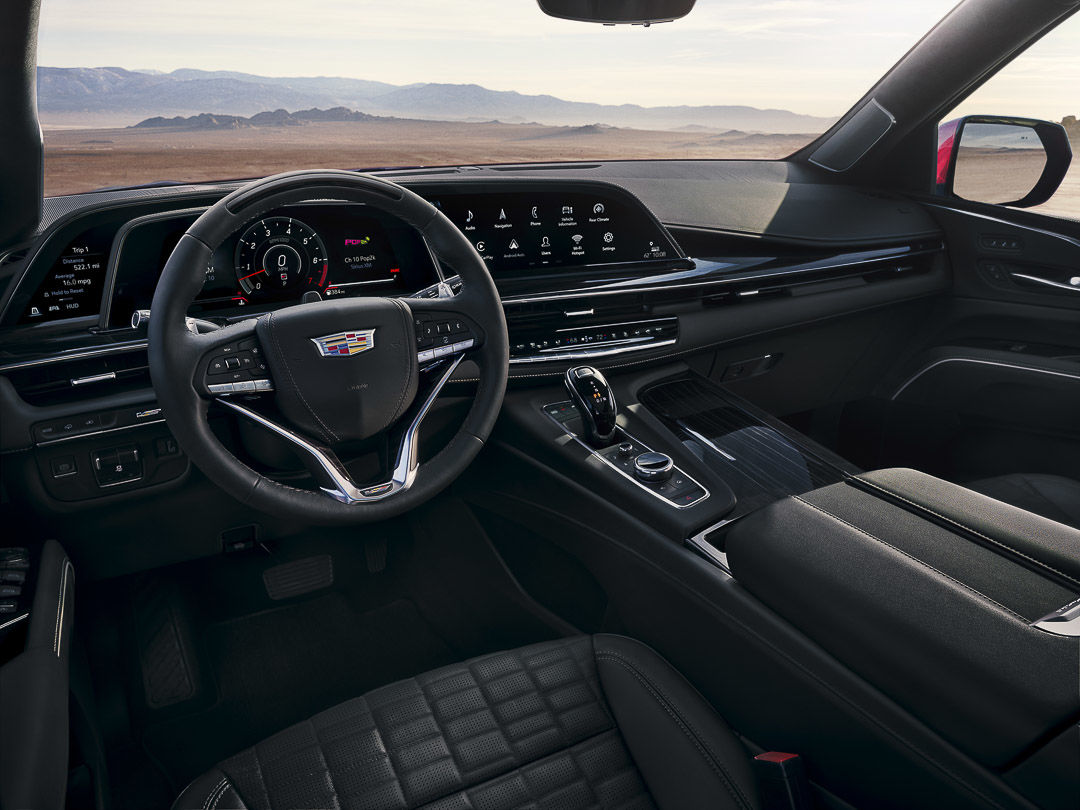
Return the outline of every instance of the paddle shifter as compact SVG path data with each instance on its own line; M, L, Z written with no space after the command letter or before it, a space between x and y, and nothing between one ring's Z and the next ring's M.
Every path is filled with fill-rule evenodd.
M571 367L566 373L565 383L575 406L581 414L584 425L585 436L589 443L598 448L607 447L615 436L617 408L612 390L603 375L597 369L587 366Z

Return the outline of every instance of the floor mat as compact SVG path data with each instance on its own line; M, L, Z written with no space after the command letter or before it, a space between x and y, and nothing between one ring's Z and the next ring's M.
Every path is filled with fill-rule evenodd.
M458 656L431 628L411 601L404 598L366 612L356 611L344 594L334 592L319 598L208 626L202 638L205 661L214 674L220 699L211 708L148 725L142 734L146 752L161 766L177 790L218 761L310 715L376 687L457 660Z

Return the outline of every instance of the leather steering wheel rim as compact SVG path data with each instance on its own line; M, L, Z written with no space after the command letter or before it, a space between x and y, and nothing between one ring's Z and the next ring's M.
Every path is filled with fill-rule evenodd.
M202 214L182 236L165 265L153 297L149 327L149 366L152 383L167 423L181 447L209 479L245 505L260 511L322 525L347 525L387 519L416 507L449 485L475 458L492 430L502 405L508 374L509 354L506 322L498 292L484 262L458 228L426 200L396 184L364 174L332 170L288 172L252 182L226 196ZM246 223L277 207L315 199L363 203L391 214L410 224L422 235L436 256L457 273L463 285L456 297L436 299L397 299L414 306L467 313L484 333L474 355L479 369L477 389L465 421L451 441L421 468L411 484L386 499L344 504L317 491L298 489L276 481L250 468L225 447L211 431L207 417L210 399L198 386L193 372L207 349L207 337L219 342L249 334L254 321L232 324L207 335L194 335L186 325L187 310L204 285L205 269L218 246Z

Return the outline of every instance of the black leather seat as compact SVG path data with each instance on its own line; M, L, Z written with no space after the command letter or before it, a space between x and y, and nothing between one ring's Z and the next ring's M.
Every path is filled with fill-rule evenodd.
M639 642L610 634L556 641L481 657L386 686L323 712L224 761L192 783L173 806L179 810L325 808L377 810L405 808L432 810L524 808L756 808L759 802L747 751L701 695L661 657Z
M1070 526L1080 529L1080 481L1055 475L1035 474L1014 474L980 480L966 484L967 488L1017 507Z

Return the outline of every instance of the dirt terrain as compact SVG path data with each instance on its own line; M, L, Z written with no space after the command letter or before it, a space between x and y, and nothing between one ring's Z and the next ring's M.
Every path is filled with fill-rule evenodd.
M984 202L999 203L1021 198L1031 189L1041 174L1045 161L1043 153L1038 150L1003 150L962 147L957 162L955 187L958 194L966 199ZM1074 159L1062 184L1049 201L1030 210L1045 214L1080 219L1080 161ZM1080 143L1073 142L1074 153L1080 147Z
M640 130L602 126L556 127L533 124L439 122L399 119L383 119L367 122L319 122L298 126L278 126L209 130L154 128L118 128L78 129L67 126L45 127L47 195L78 193L109 186L128 185L160 180L195 181L257 177L285 170L322 167L363 168L603 159L774 159L786 157L813 139L813 135L777 135L697 129L680 131ZM969 199L1002 201L1003 185L1034 177L1028 157L986 149L964 149L965 178L958 186ZM1061 188L1049 202L1034 210L1080 219L1080 160L1075 160Z
M811 140L813 135L769 135L738 132L637 130L602 126L554 127L535 124L455 123L382 118L373 122L330 122L293 126L214 130L45 128L47 196L83 192L103 187L167 180L192 181L256 177L286 170L317 167L360 168L572 160L686 158L784 158Z

